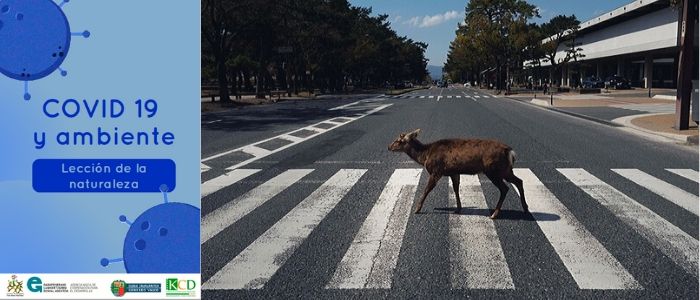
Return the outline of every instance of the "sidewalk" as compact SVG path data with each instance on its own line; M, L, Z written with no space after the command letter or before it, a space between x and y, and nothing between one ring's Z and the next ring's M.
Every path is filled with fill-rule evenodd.
M365 98L379 95L377 94L359 93L357 94L329 94L313 95L309 96L302 94L289 97L286 94L277 96L261 98L256 98L255 95L245 95L237 99L233 96L231 96L232 103L226 105L222 105L218 96L214 97L215 101L212 101L212 96L201 97L201 112L215 112L229 109L232 107L239 107L251 105L255 105L268 104L286 101L299 101L312 100L335 99L346 99Z
M698 125L691 120L689 124L690 129L680 131L673 128L675 123L675 101L665 97L648 98L648 90L646 95L640 91L632 92L628 91L619 93L584 95L571 93L561 94L556 94L551 97L542 93L534 94L513 94L505 97L543 107L574 116L617 127L624 127L632 129L642 134L670 139L677 142L698 145Z

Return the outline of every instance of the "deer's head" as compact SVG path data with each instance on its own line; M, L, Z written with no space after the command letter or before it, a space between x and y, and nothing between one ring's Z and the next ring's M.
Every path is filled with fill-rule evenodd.
M389 145L388 149L389 151L400 152L406 152L409 148L410 147L409 142L417 137L418 133L422 130L418 129L417 129L409 133L404 133L400 134L398 138Z

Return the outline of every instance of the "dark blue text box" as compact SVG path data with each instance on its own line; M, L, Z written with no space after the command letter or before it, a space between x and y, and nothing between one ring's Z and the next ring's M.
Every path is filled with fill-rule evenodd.
M166 187L168 191L174 191L176 180L176 167L174 161L167 159L38 159L33 162L33 187L36 192L67 192L71 193L114 192L161 192L161 186Z

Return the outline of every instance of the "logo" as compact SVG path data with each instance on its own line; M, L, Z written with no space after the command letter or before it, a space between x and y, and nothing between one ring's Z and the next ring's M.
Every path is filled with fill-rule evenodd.
M161 293L161 283L127 283L122 280L116 280L112 282L110 290L112 291L113 295L117 297L121 297L128 292L131 293Z
M27 289L32 292L37 292L39 293L43 292L43 284L42 280L38 277L32 277L27 280Z
M166 281L166 296L171 297L196 297L195 289L197 285L195 280L183 280L176 278L167 278Z
M17 276L16 275L12 275L10 280L8 280L7 290L7 294L6 295L10 297L15 296L22 296L24 295L23 290L23 281L21 281L17 280Z
M126 282L121 280L116 280L112 282L111 286L111 290L114 296L119 297L123 297L126 292Z

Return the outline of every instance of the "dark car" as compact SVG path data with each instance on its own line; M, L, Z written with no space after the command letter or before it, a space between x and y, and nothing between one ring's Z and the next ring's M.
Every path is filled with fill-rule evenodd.
M442 81L438 82L437 86L442 88L446 88L448 87L448 83L445 81Z
M605 83L605 87L611 89L609 88L616 89L630 89L631 87L629 81L623 77L616 75L615 76L611 76L606 78Z
M592 76L590 77L584 78L582 82L582 87L585 88L603 88L605 87L605 83L599 78Z

